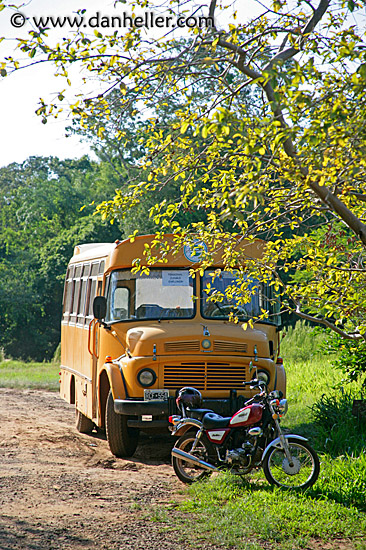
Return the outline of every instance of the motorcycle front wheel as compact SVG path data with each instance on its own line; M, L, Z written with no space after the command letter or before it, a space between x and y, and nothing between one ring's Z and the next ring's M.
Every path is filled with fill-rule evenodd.
M292 438L288 438L287 441L292 460L289 462L282 448L273 447L267 454L263 462L263 469L267 480L270 484L290 489L296 489L298 488L305 489L313 485L316 481L318 477L320 469L319 459L316 453L306 441L302 441Z
M183 483L190 484L210 475L211 472L187 461L173 456L172 459L172 465L177 476ZM191 450L196 439L196 434L193 432L188 432L178 439L175 445L176 448L191 454L199 459L207 462L209 453L208 444L203 437L199 440L194 450Z

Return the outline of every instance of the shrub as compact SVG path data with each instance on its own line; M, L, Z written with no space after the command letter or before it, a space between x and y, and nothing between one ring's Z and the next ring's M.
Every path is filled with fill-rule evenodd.
M328 395L324 395L312 405L311 409L317 440L317 447L329 453L333 456L337 456L345 454L350 455L357 455L365 451L366 424L352 415L352 407L354 396L351 392Z
M351 340L345 339L335 333L328 333L328 337L322 347L323 352L332 354L337 352L337 356L334 360L334 365L344 372L346 382L360 382L362 387L366 387L366 342L363 340Z

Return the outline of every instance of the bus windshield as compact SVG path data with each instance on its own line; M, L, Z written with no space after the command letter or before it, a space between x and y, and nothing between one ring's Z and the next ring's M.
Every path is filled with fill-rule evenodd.
M210 319L228 320L231 313L241 320L254 319L262 315L264 311L267 311L267 317L264 322L272 323L277 325L281 323L279 314L280 306L278 298L275 295L272 287L267 284L261 283L257 280L244 276L247 286L244 292L240 289L243 281L243 274L240 278L237 273L221 270L209 269L204 272L201 284L201 312L203 317Z
M192 318L196 312L193 300L194 290L194 282L187 269L150 269L149 274L132 273L131 270L119 270L112 272L107 293L107 322L126 321L137 319L148 320L156 320L176 318Z

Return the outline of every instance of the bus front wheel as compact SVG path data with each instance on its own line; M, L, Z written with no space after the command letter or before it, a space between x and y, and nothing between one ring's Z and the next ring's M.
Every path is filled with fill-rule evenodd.
M114 409L114 400L111 389L108 395L106 410L106 430L107 438L111 452L117 457L128 457L133 455L136 449L138 443L139 431L138 429L129 428L127 424L127 416L116 413Z

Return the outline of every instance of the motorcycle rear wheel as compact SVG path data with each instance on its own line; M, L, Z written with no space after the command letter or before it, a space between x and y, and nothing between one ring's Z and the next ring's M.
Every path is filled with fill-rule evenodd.
M212 472L202 468L198 465L194 465L182 459L172 456L172 465L177 476L183 483L190 484L209 476ZM208 443L204 441L204 437L201 437L193 452L191 450L194 442L196 438L196 434L193 432L188 432L178 439L175 445L176 448L191 454L203 461L208 461L209 452Z
M320 468L319 459L316 453L306 441L301 441L294 438L288 438L287 442L293 461L293 467L289 464L284 451L282 448L273 447L267 454L263 463L263 469L267 480L270 484L290 489L305 489L313 485L316 481L319 475Z

